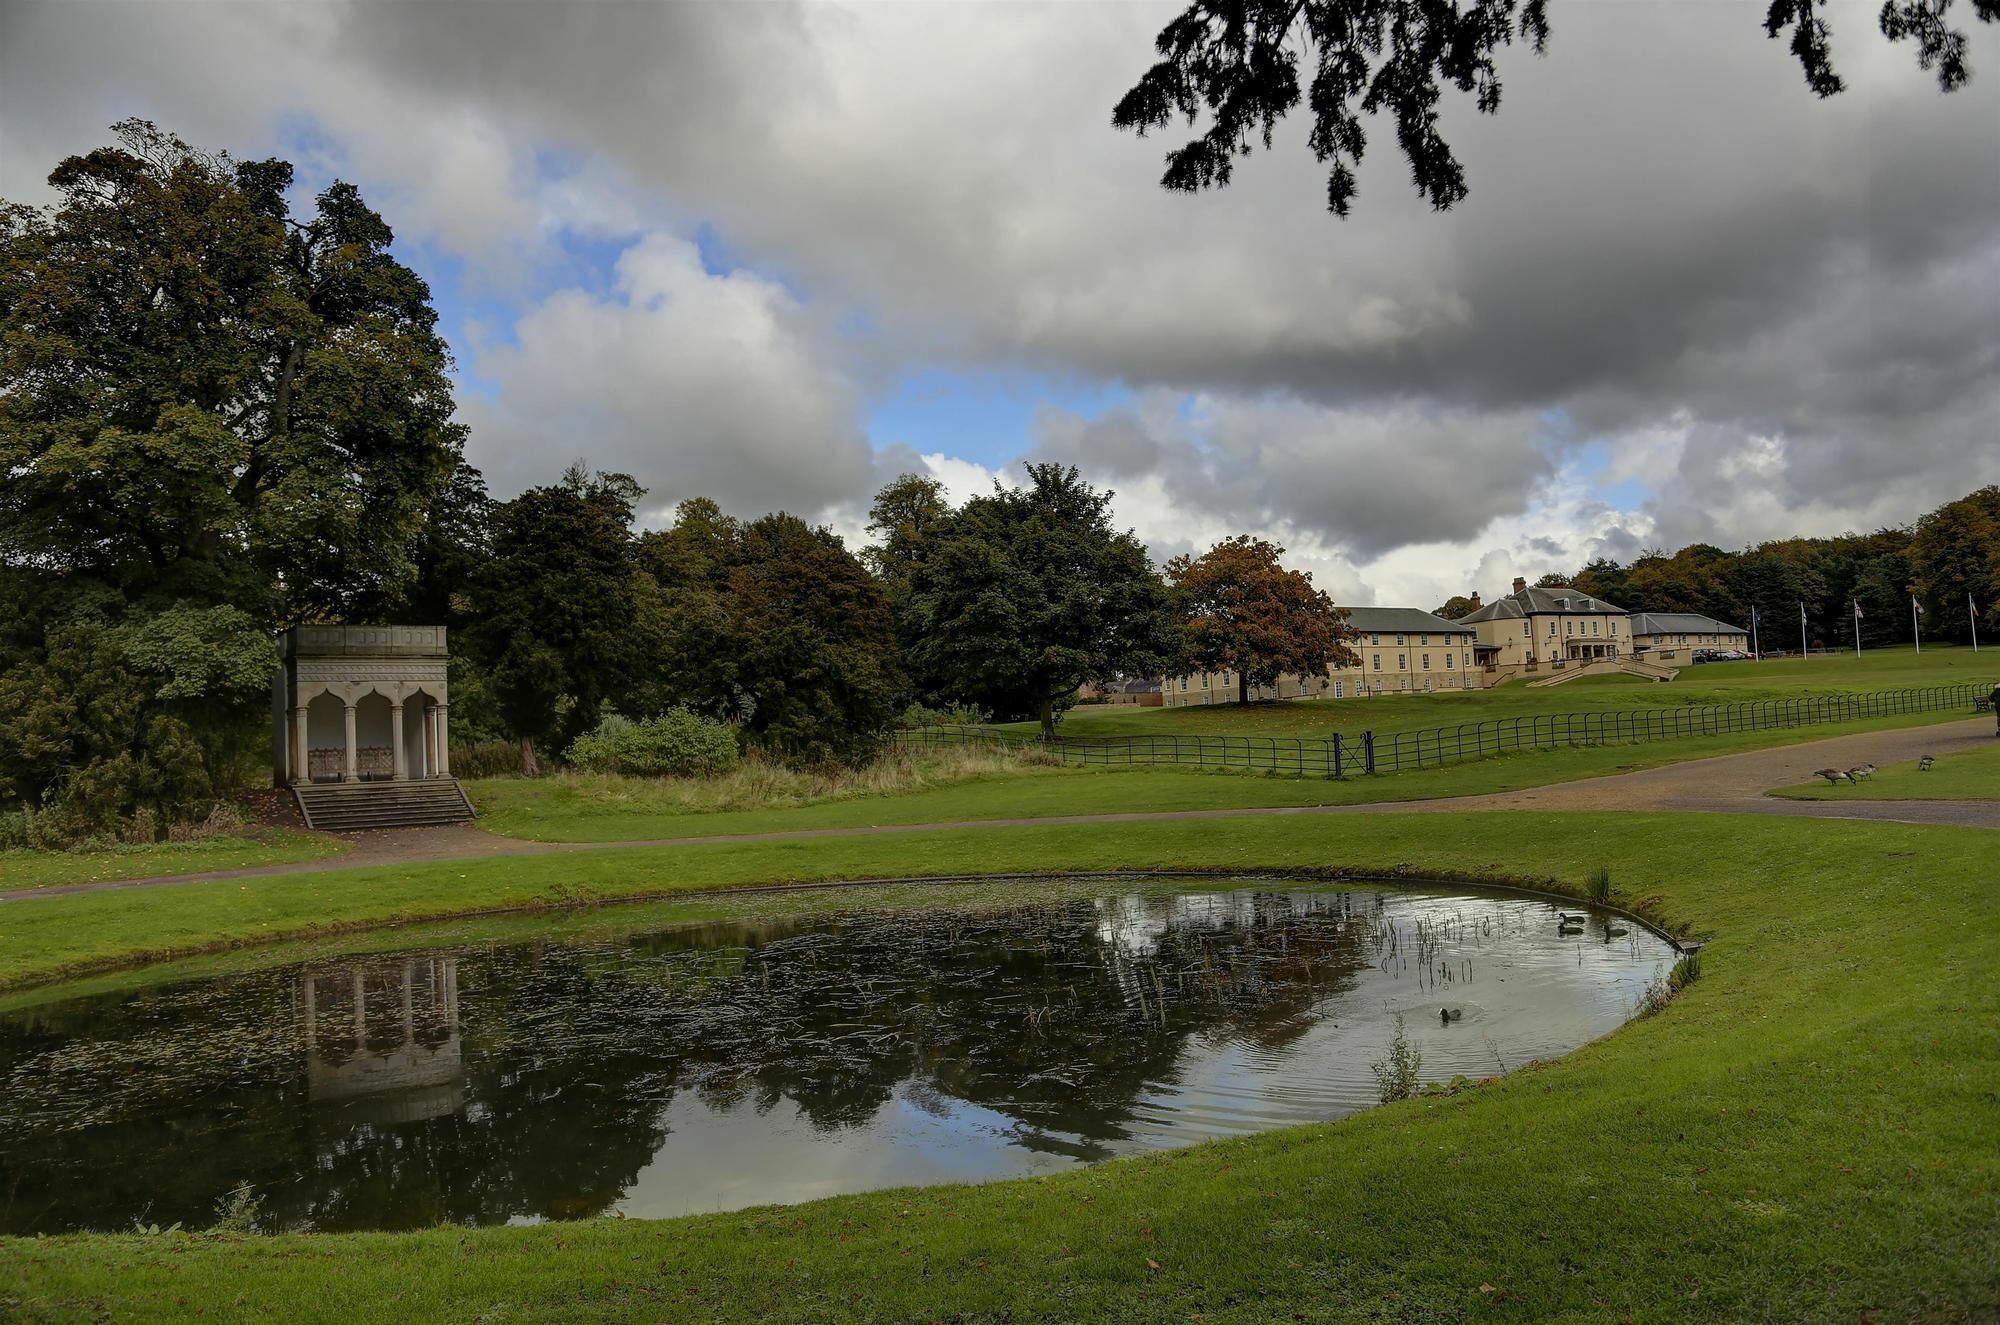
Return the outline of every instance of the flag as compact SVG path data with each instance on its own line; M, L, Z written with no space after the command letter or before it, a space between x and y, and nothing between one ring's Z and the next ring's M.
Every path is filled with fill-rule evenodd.
M1856 599L1854 606L1854 614L1857 619L1863 618L1865 614Z

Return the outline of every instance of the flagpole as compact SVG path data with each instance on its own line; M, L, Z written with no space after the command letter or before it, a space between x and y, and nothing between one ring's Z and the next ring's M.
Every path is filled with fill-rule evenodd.
M1753 629L1753 653L1756 659L1761 661L1761 648L1758 641L1759 615L1757 607L1753 605L1752 615Z
M1800 605L1802 657L1809 657L1809 642L1807 636L1807 617L1805 604L1801 600Z
M1916 597L1912 592L1911 597L1912 610L1913 638L1915 645L1915 651L1920 654L1921 650L1921 638L1919 616L1920 611Z
M1860 620L1861 622L1861 615L1857 599L1852 600L1855 643L1855 650L1858 656L1862 650Z
M1977 623L1976 610L1970 589L1967 593L1969 618L1972 634L1972 646L1974 653L1978 651Z

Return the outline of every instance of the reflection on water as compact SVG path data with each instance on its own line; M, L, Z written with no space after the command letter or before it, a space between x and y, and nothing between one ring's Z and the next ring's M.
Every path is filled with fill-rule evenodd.
M782 924L705 925L589 942L526 944L325 964L46 1005L0 1022L0 1232L209 1222L219 1196L246 1178L262 1196L268 1227L352 1229L723 1209L901 1184L1002 1177L1349 1113L1375 1102L1369 1065L1384 1054L1399 1015L1424 1058L1424 1078L1484 1077L1563 1052L1616 1027L1672 954L1658 938L1593 921L1584 934L1560 933L1550 907L1518 898L1256 885L1223 890L1206 880L1198 892L1061 901L993 912L849 913Z

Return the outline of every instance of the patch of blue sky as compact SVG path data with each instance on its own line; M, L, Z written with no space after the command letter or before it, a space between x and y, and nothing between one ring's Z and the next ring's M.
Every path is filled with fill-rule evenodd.
M1066 410L1088 418L1133 402L1133 393L1120 383L1012 369L966 369L931 367L905 375L873 405L864 421L867 433L877 449L902 443L922 454L942 453L996 468L1033 449L1035 417L1044 409Z
M1636 510L1653 494L1642 480L1632 476L1616 477L1614 467L1614 457L1610 445L1604 440L1594 439L1573 450L1570 459L1571 472L1584 484L1591 498L1615 510L1624 511Z

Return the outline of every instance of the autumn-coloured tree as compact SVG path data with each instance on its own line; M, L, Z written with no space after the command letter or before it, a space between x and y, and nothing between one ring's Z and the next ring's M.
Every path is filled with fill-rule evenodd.
M1355 656L1344 644L1355 634L1347 624L1348 613L1313 585L1309 573L1284 569L1279 560L1285 549L1246 535L1222 541L1198 558L1176 557L1165 568L1184 622L1189 664L1206 671L1226 667L1237 673L1239 703L1247 703L1249 686L1273 684L1284 671L1306 676L1322 674L1330 665L1353 663Z

